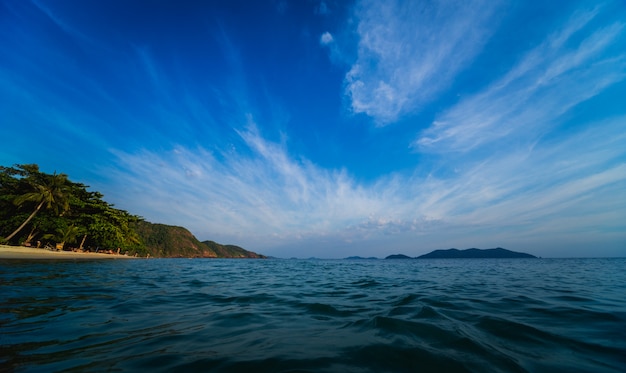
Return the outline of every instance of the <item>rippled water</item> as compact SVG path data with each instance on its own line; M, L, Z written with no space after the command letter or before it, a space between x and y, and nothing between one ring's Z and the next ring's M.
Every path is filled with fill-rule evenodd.
M626 372L626 259L535 259L405 260L272 260L159 259L151 260L52 262L0 261L0 371L242 371L381 372L446 371L505 372L528 371L589 371Z

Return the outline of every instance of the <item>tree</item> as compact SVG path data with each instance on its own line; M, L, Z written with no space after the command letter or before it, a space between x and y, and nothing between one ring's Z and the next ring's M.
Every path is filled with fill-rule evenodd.
M19 227L3 240L8 242L27 225L43 207L54 211L56 215L62 214L69 209L68 192L68 182L67 175L55 173L44 178L40 181L32 181L32 190L16 197L13 203L18 206L21 206L28 202L33 202L37 203L35 209Z
M86 244L89 246L101 246L111 248L115 248L119 247L125 250L130 250L134 251L141 250L143 246L137 234L131 224L141 218L130 214L126 211L114 208L112 204L105 202L101 193L87 191L87 186L77 183L69 183L72 191L70 200L71 210L66 219L77 226L81 227L83 236L81 242L81 248Z
M65 243L72 243L76 242L76 239L79 233L79 228L73 225L56 229L56 234L47 234L42 237L45 239L53 239L59 245L61 249L65 246Z
M63 174L48 174L41 172L36 164L19 164L12 167L0 167L0 243L6 235L6 240L28 243L34 239L48 240L53 237L60 243L80 242L80 247L120 248L131 253L144 253L146 249L135 229L135 223L143 219L117 208L103 200L102 193L88 190L89 186L71 181ZM65 233L75 237L64 239Z

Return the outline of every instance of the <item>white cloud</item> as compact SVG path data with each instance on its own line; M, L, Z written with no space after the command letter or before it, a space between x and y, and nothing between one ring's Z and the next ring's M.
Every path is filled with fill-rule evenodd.
M337 39L329 31L323 33L320 37L319 42L322 48L326 49L330 60L334 64L342 67L348 66L350 63L348 55L349 55L346 51L346 45L341 43L341 41L345 41L345 35L341 37L341 33Z
M78 96L56 96L67 84L63 67L57 75L37 71L36 58L20 57L30 75L50 81L49 88L26 83L14 71L0 70L1 90L10 99L5 107L34 107L30 120L41 124L27 128L50 132L55 142L61 138L53 133L70 134L67 146L55 147L55 158L62 152L71 153L79 163L77 145L94 152L115 145L112 168L97 171L104 182L89 181L117 206L153 221L189 227L198 238L236 244L270 255L283 246L286 256L344 256L346 247L354 248L354 254L383 256L397 251L412 255L435 248L501 245L510 248L529 242L557 243L561 248L581 242L625 242L626 222L626 116L577 124L558 136L551 132L568 110L626 77L626 56L617 48L624 40L624 23L599 22L598 9L575 16L558 32L527 53L512 69L489 87L443 112L435 123L414 142L417 149L425 153L424 161L405 173L381 175L370 183L359 182L345 169L326 169L289 151L286 144L268 141L250 118L247 127L225 137L221 130L230 124L240 128L235 119L240 111L251 111L242 63L236 49L224 33L221 43L234 75L228 90L210 87L226 114L218 116L207 103L209 93L188 97L168 88L174 81L186 85L151 56L148 48L137 48L138 62L119 69L151 84L141 85L135 96L152 101L145 111L132 109L136 102L108 91L98 77L83 76L73 89L81 95L103 103L103 111L116 112L116 116L100 118L98 112L84 112ZM369 114L383 125L433 99L480 50L488 33L483 28L496 14L492 4L491 3L364 2L356 13L360 40L358 57L345 80L353 112ZM320 36L320 44L330 51L331 59L345 35L335 31ZM190 138L198 139L194 144L222 144L224 149L169 145ZM136 132L123 139L110 123L115 121ZM159 145L143 151L127 150L152 139ZM75 30L42 8L59 27L72 34ZM107 159L95 157L84 168ZM270 97L267 111L276 111ZM69 63L57 63L53 66L74 66ZM65 62L65 55L52 60Z
M383 125L394 121L403 114L411 112L433 99L436 95L449 86L452 80L464 67L468 65L482 48L490 33L488 26L493 26L498 1L475 0L471 1L363 1L358 4L355 16L358 20L357 32L359 37L358 56L345 78L345 91L351 102L351 110L355 113L364 113L374 118L377 123Z
M333 42L334 40L332 35L328 32L324 32L321 36L320 39L320 44L325 45L327 45Z
M109 187L100 188L116 205L154 221L189 227L198 238L238 244L263 254L289 256L344 256L346 247L354 248L353 254L383 256L395 252L414 254L434 248L500 245L514 250L527 242L555 243L561 246L619 235L626 231L626 181L625 116L582 124L556 137L549 130L569 108L594 96L625 76L625 57L601 55L624 32L622 24L609 24L586 33L595 16L594 11L573 17L560 32L526 54L510 71L483 91L444 112L414 143L419 150L446 155L435 165L425 162L408 173L382 175L370 183L358 183L346 169L325 169L289 151L287 145L266 140L250 115L242 129L236 131L240 143L221 151L180 146L168 151L116 152L117 167L102 173L112 179ZM377 96L382 102L369 101L367 95L352 95L352 106L362 106L381 123L416 107L423 99L395 79L380 80L372 90L372 73L392 76L391 64L412 55L399 48L395 60L391 48L381 48L380 67L355 64L350 73L363 78L349 83ZM431 95L443 87L424 87ZM498 149L483 151L488 144L499 144ZM442 55L449 59L455 53L443 49ZM414 68L427 66L419 58ZM400 25L390 24L391 30L400 30ZM408 65L396 69L404 73ZM439 67L433 66L430 71L437 73ZM384 107L391 101L398 106ZM182 117L177 125L186 125Z
M576 43L578 32L588 26L595 16L596 10L574 16L558 33L547 38L542 44L531 50L506 74L483 91L462 101L438 117L429 129L424 131L414 144L421 150L432 152L466 152L507 138L525 142L532 141L555 125L563 114L576 105L593 97L611 85L626 78L626 55L606 56L603 52L623 35L624 23L617 23L588 32L588 36Z
M595 123L592 130L576 133L552 143L538 143L531 149L512 149L507 155L466 162L457 173L446 177L387 175L370 184L357 183L345 170L325 170L307 160L291 156L284 145L268 141L262 137L253 124L238 133L247 148L240 152L213 153L201 148L193 149L180 147L164 153L146 151L134 154L117 152L118 169L105 171L116 185L124 185L123 189L106 193L115 201L125 201L121 207L142 215L153 221L186 226L200 238L236 244L271 255L280 246L292 247L292 256L332 256L345 254L325 250L331 247L355 245L372 255L386 255L388 250L414 250L425 247L440 248L447 244L476 245L491 240L494 245L512 243L511 236L526 239L545 234L544 229L570 234L574 240L593 226L597 235L603 236L602 230L623 231L626 218L626 150L616 145L626 140L622 127L625 116L605 123ZM304 253L295 251L295 245L317 251ZM375 249L366 245L394 245Z

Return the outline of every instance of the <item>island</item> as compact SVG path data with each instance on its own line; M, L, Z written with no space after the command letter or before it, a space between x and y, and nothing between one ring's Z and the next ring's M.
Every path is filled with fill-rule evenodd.
M414 259L406 255L402 254L394 254L386 257L385 259Z
M482 249L473 248L462 250L454 249L454 248L446 250L436 250L424 255L417 257L417 259L455 258L537 258L530 254L512 251L498 247L498 248L487 249L481 250Z
M415 258L414 259L459 259L484 258L482 259L491 258L537 258L536 256L525 253L512 251L498 247L499 248L485 249L472 248L463 250L453 248L445 250L435 250L427 254L422 255ZM401 254L394 254L386 257L385 259L413 259L409 256Z

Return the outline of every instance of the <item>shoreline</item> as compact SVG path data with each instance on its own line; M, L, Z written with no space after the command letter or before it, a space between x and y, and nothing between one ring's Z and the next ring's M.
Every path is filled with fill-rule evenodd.
M135 257L123 255L86 252L60 251L53 251L41 248L36 248L21 246L0 245L0 260L8 259L33 260L64 260L87 259L139 259Z

